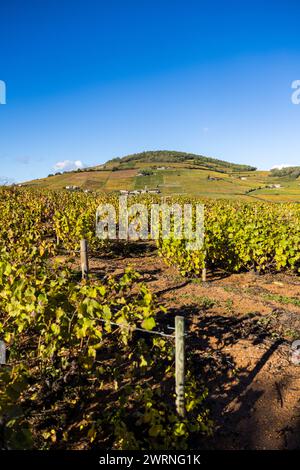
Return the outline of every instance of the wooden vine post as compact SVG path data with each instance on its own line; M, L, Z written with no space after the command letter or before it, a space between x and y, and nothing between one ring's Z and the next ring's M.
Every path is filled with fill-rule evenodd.
M83 279L87 280L88 278L89 271L88 260L88 245L86 240L82 238L80 246L81 259L82 279Z
M206 262L206 251L204 251L204 261L202 271L202 282L206 282L207 278Z
M175 370L176 392L176 409L179 416L183 418L185 415L185 392L184 388L185 384L185 354L184 333L185 335L184 326L184 317L180 316L176 316L175 319Z
M202 269L202 282L206 282L207 278L207 273L205 265L204 266Z
M1 340L0 343L0 365L2 365L6 364L6 347L5 342Z

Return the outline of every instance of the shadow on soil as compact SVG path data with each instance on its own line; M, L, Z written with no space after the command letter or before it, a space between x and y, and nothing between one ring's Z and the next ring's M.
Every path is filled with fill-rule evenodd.
M186 347L195 372L205 377L205 383L209 391L209 404L215 425L215 434L213 438L201 444L201 447L219 449L252 449L261 448L260 443L264 441L260 434L262 430L257 428L251 414L256 404L270 384L260 383L259 388L252 386L257 376L279 347L284 341L280 339L272 339L270 332L261 325L253 314L237 318L233 316L223 316L207 312L195 305L184 307L174 308L170 310L171 316L182 315L186 318L186 328L188 332L186 339ZM269 344L253 368L237 368L234 359L226 349L243 339L250 340L253 345L264 344ZM281 448L295 449L300 447L300 420L296 428L291 426L278 431L281 436ZM272 413L276 412L273 408L266 411L270 418L270 427L272 422ZM240 427L244 425L248 423L245 432L240 433ZM280 408L280 395L277 403ZM215 345L212 347L212 337ZM169 324L174 321L169 319Z

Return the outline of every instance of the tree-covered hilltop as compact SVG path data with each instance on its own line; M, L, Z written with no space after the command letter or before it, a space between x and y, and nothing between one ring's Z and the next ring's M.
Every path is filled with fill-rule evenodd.
M300 166L297 166L293 167L286 167L281 169L277 168L272 169L270 175L272 177L287 177L291 179L297 179L300 175Z
M131 163L185 163L189 165L194 165L208 168L213 170L222 171L256 171L255 167L247 165L232 163L206 156L183 152L164 150L157 150L155 151L146 151L139 153L128 155L121 158L119 157L108 161L107 165L114 164L121 167L126 164Z

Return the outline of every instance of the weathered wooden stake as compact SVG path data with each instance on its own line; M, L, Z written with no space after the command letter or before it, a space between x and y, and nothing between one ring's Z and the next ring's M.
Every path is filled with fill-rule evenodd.
M202 282L206 282L207 276L206 278L207 273L205 265L202 270Z
M4 341L0 341L0 365L2 365L6 364L6 346Z
M82 275L82 279L88 279L89 270L88 261L88 247L87 242L84 238L83 240L82 238L80 246L81 256L81 261Z
M206 257L206 251L204 251L204 260L202 272L202 282L206 282L207 278L206 261L205 263Z
M185 393L184 389L185 381L185 357L184 334L184 317L180 316L176 316L175 319L175 369L176 391L176 408L177 412L180 417L185 417Z

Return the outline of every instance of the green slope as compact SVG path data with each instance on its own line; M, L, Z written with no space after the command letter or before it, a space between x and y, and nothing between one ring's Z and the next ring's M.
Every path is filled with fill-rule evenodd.
M199 156L194 156L180 152L172 152L160 151L156 152L146 152L117 159L111 160L105 164L83 170L60 174L24 183L25 185L48 189L62 189L73 184L83 190L87 189L108 192L123 190L146 189L158 188L162 195L180 194L214 198L239 199L254 201L259 199L277 202L292 201L300 202L300 180L277 176L274 172L256 171L252 167L241 165L228 163L221 160L214 160ZM269 188L273 184L280 184L280 188Z
M105 166L107 168L113 167L118 168L136 168L142 163L146 163L151 167L156 166L157 163L170 164L180 164L187 167L192 167L192 166L205 168L221 172L250 171L256 170L256 168L249 165L244 165L227 162L226 161L191 153L166 150L158 150L156 151L147 151L109 160Z

